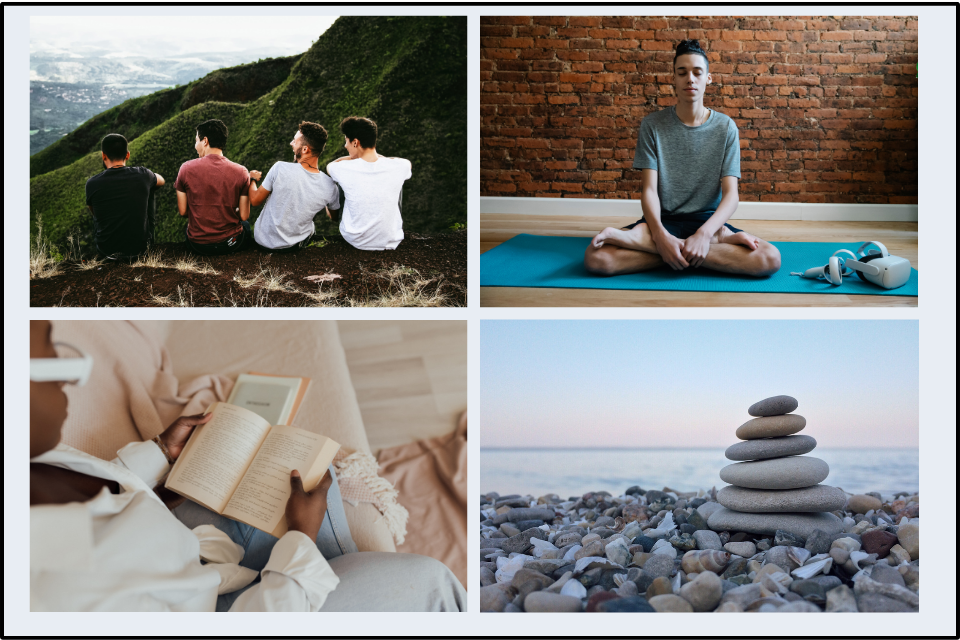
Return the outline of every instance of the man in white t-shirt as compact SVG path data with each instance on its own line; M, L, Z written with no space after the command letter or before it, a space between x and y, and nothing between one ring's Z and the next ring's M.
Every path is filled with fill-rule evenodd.
M384 157L376 152L377 125L369 118L349 117L341 121L340 128L345 140L344 147L349 155L328 164L327 171L330 176L342 189L344 199L340 231L344 239L357 249L370 250L395 249L404 238L400 208L400 201L403 183L412 176L412 166L410 160Z
M315 233L314 218L318 213L325 212L330 216L327 208L336 209L340 207L338 190L332 179L318 168L319 156L324 149L328 134L324 127L318 124L304 121L300 123L298 130L290 144L294 153L294 162L277 162L271 168L259 188L256 183L263 175L257 170L250 171L249 201L253 207L266 203L257 220L254 229L254 238L257 244L268 250L279 251L304 247L310 243Z

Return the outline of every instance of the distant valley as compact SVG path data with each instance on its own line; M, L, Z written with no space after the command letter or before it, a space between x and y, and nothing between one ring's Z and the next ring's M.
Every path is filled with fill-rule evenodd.
M30 52L30 155L41 151L94 116L122 103L127 100L198 79L217 69L234 66L264 58L283 56L292 53L283 47L250 49L235 52L194 54L167 57L118 56L108 51L85 51L82 55L73 51L55 50Z

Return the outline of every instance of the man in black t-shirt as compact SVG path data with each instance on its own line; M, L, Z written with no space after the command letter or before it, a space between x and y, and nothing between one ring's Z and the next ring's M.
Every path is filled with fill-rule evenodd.
M95 227L95 243L100 254L109 259L121 259L133 257L144 252L153 240L155 213L154 190L165 184L163 177L144 167L126 167L126 162L130 156L125 138L119 134L109 134L102 139L101 150L104 171L86 181L86 203L94 217Z

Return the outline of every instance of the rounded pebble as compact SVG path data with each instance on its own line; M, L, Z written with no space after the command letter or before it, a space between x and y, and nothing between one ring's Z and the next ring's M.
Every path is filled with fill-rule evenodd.
M791 456L791 457L736 463L723 467L719 473L722 480L738 487L773 490L794 489L810 487L823 481L829 474L829 466L823 460L808 456Z
M791 413L798 408L798 402L795 398L785 395L777 395L757 402L750 406L747 413L752 416L771 416Z
M742 440L786 436L794 434L802 430L806 424L805 418L797 414L781 415L755 418L746 422L736 430L736 436Z

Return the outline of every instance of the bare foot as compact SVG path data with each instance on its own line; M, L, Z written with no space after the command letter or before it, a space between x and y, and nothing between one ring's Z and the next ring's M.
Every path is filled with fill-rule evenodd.
M618 247L620 245L615 241L620 238L623 230L611 227L607 227L593 238L592 243L593 246L598 249L602 247L607 242Z
M718 242L744 246L752 251L757 249L759 245L758 239L754 236L743 231L733 233L725 226L720 228L723 232Z

